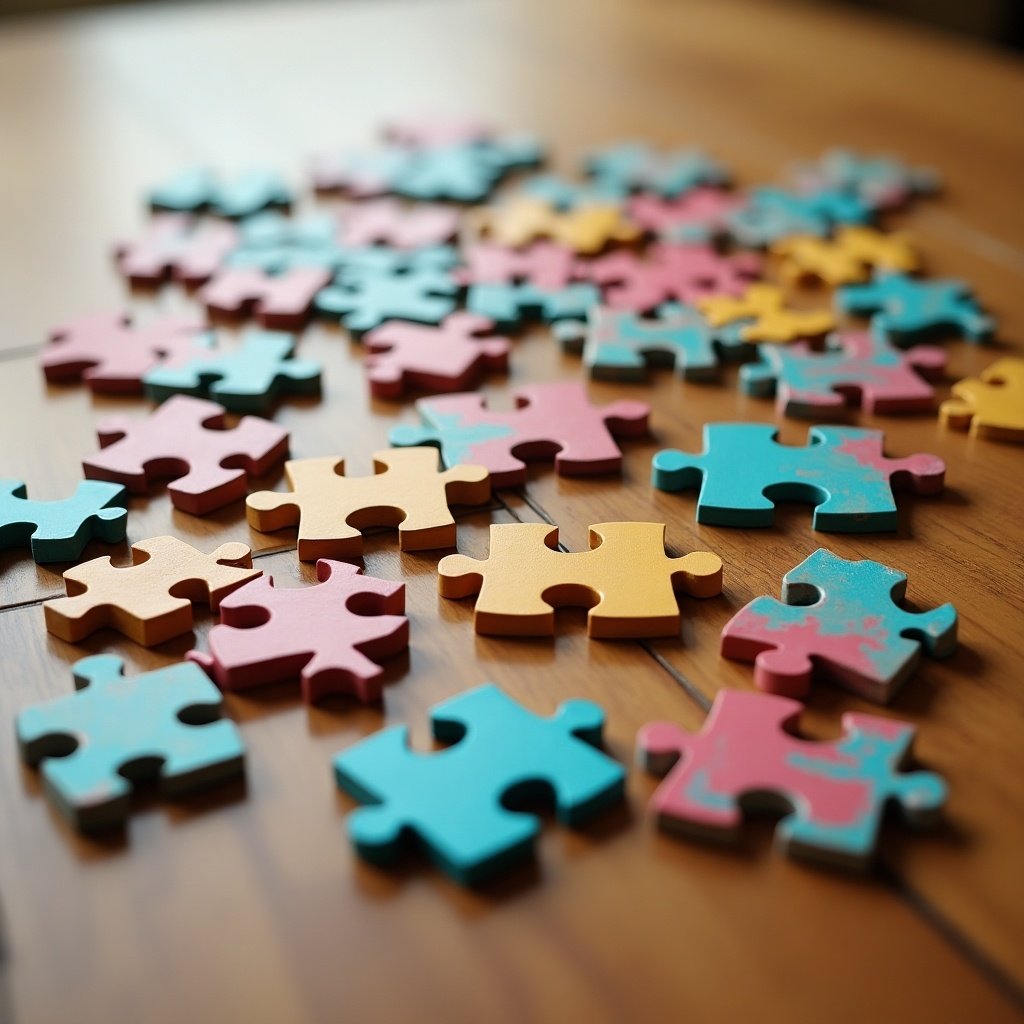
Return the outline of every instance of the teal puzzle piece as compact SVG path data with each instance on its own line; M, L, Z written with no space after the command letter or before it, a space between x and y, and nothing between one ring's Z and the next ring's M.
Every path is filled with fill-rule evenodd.
M789 235L803 235L826 236L835 224L863 224L871 222L872 214L870 207L854 195L842 191L825 189L806 194L796 193L777 188L763 187L753 189L745 206L729 214L726 219L731 235L743 246L762 247Z
M226 181L221 181L217 175L204 168L190 168L179 173L162 185L152 190L149 195L149 205L155 210L189 213L209 210L221 216L234 219L247 217L271 207L290 207L293 198L291 192L276 172L260 169L250 169Z
M586 161L586 169L596 182L608 189L617 188L625 193L638 190L654 193L666 198L673 198L700 186L728 184L730 176L725 167L697 149L685 149L663 154L642 143L628 142L611 146L590 155Z
M590 282L570 284L562 288L543 288L529 283L488 283L471 285L467 297L467 307L470 311L486 317L504 329L511 329L537 318L549 323L567 319L577 320L586 317L589 310L600 303L600 291Z

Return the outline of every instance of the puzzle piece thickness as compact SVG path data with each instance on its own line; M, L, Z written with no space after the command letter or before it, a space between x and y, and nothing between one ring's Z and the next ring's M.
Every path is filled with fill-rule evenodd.
M650 407L644 403L623 400L600 408L591 404L581 382L567 381L538 384L517 390L513 396L518 408L508 412L488 410L483 396L471 394L421 400L416 406L424 421L424 427L401 425L390 431L389 442L400 447L425 444L439 447L446 467L469 461L484 466L490 471L492 487L509 487L525 483L527 474L524 460L554 457L556 473L579 476L618 472L623 456L613 437L640 437L647 434Z
M225 409L216 403L177 394L145 418L111 417L101 422L98 433L102 450L82 462L86 477L123 484L130 492L144 495L155 477L180 475L168 486L173 506L194 515L204 515L245 496L248 476L261 477L288 454L288 432L264 419L246 416L235 428L226 429Z
M244 772L244 747L234 723L219 718L223 703L221 695L197 666L180 663L131 678L123 677L123 659L108 654L78 660L73 667L77 693L21 711L15 724L22 758L31 765L39 765L48 795L60 812L82 831L120 825L128 816L131 789L137 782L157 778L163 795L172 797L224 781Z
M971 436L994 440L1024 442L1024 358L1003 357L983 370L979 378L965 378L952 386L952 397L943 402L940 408L940 418L945 427L965 431L969 424Z
M238 232L231 224L212 222L198 223L190 216L178 214L164 214L153 218L145 234L139 240L117 243L114 250L120 272L134 286L155 287L170 279L178 281L188 287L198 286L210 278L224 263L238 243Z
M192 601L206 600L215 612L222 597L262 573L253 569L250 549L242 543L225 543L208 555L169 535L141 541L132 546L132 566L115 568L108 557L97 558L69 569L63 574L68 596L43 603L47 630L67 642L78 643L96 630L104 627L116 629L143 646L154 646L192 630Z
M236 219L247 217L269 208L290 208L294 196L277 173L263 169L251 169L223 182L207 169L193 168L184 171L150 193L149 202L152 209L184 213L196 213L206 210L227 218Z
M866 699L883 704L892 700L918 664L922 646L932 657L948 657L956 647L958 613L950 603L927 613L908 613L897 604L905 599L907 575L874 561L846 561L821 548L784 576L781 602L769 597L756 598L735 615L722 630L721 652L725 657L755 662L755 683L761 690L796 698L807 697L815 670Z
M717 423L704 426L704 451L699 455L668 449L657 453L653 460L653 484L666 492L698 487L697 522L708 524L749 527L771 526L776 500L814 503L813 528L835 532L876 532L897 529L898 521L893 488L908 487L923 495L942 492L945 465L936 455L920 454L901 459L884 457L882 431L824 426L811 427L806 448L778 444L775 426L749 423Z
M464 885L476 885L529 856L540 824L532 814L508 810L501 801L510 796L535 799L553 790L557 819L571 827L578 827L624 796L624 772L620 765L599 750L605 715L595 703L577 700L562 703L550 719L534 715L489 683L436 705L430 713L434 738L455 743L449 749L426 755L409 750L406 726L387 728L337 755L333 764L338 786L366 806L353 812L347 826L359 855L382 866L396 862L410 830L441 869Z
M719 557L707 552L694 552L681 557L667 557L664 548L665 524L621 522L597 524L590 528L590 551L570 553L557 550L559 529L543 524L491 525L489 557L483 561L459 554L447 556L438 565L440 594L447 598L463 598L479 592L474 617L476 633L492 635L542 636L554 634L556 606L588 606L588 635L597 639L678 636L682 620L674 591L681 590L694 597L717 596L722 588L722 563Z
M205 305L209 315L234 318L255 316L263 327L269 330L294 331L300 330L310 318L316 296L329 282L332 276L330 270L322 267L293 267L279 274L271 275L255 267L229 267L222 270L201 289L196 298Z
M328 558L350 558L362 556L362 529L372 526L397 526L400 550L411 551L455 546L456 526L448 504L480 505L490 500L491 487L486 468L478 465L457 465L440 472L438 452L432 448L413 448L405 451L391 450L372 453L375 475L364 477L344 477L344 461L337 457L310 458L286 463L285 474L291 493L264 491L254 493L246 500L249 525L264 533L298 525L298 559L306 561Z
M835 315L829 310L806 310L789 308L785 304L785 294L779 287L767 284L753 284L739 297L720 295L698 298L695 303L714 327L722 327L733 322L744 321L739 331L741 339L748 342L786 344L799 338L813 339L833 330L836 325Z
M350 694L363 703L380 701L383 670L377 662L397 655L408 647L409 623L405 615L405 585L362 575L361 567L324 559L316 563L318 586L277 589L271 576L260 577L228 595L220 603L221 622L209 631L209 653L193 650L185 658L201 665L222 690L246 690L299 676L304 700L311 704L331 694Z

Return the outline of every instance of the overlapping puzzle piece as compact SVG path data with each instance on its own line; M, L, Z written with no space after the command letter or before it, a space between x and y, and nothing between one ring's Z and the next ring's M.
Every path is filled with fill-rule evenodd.
M0 550L29 545L32 557L38 564L76 560L90 541L94 539L109 543L120 543L125 539L127 511L124 506L125 488L118 484L89 481L79 481L73 497L51 501L36 501L28 499L26 486L21 480L3 479L0 483Z
M183 662L126 679L123 659L112 655L98 655L77 661L73 667L76 693L22 710L15 723L22 758L31 765L40 765L46 792L57 808L77 829L92 830L123 824L129 813L131 791L136 784L156 778L162 795L172 797L216 784L242 774L244 767L244 746L234 723L220 718L224 700L198 667Z
M238 233L232 225L219 222L197 222L193 217L182 214L164 214L153 218L143 236L133 241L116 243L114 251L119 271L134 286L156 286L172 279L190 287L204 283L222 266L238 242Z
M362 529L373 526L397 526L400 550L411 551L455 546L456 528L448 504L477 505L488 502L492 490L485 466L461 464L440 472L438 452L432 448L413 448L405 451L389 450L373 453L374 476L344 477L344 460L333 456L286 462L285 472L290 493L258 491L246 499L249 525L264 533L298 525L298 559L305 561L327 558L354 558L362 555Z
M712 326L721 327L734 322L741 322L740 338L747 342L784 344L799 339L814 339L834 329L836 325L835 315L828 309L805 310L787 307L785 293L778 287L768 284L751 284L740 297L717 295L698 298L695 304L707 317Z
M783 576L782 601L760 596L748 604L727 623L722 632L721 651L725 657L755 662L755 683L761 690L802 699L809 693L813 676L821 675L875 703L890 703L919 663L922 646L933 658L951 655L957 642L957 612L951 603L926 613L910 613L899 606L906 594L907 575L874 561L847 561L821 548Z
M725 167L698 149L693 148L661 153L646 144L637 142L625 142L610 146L589 155L586 160L586 170L596 181L617 186L625 192L644 190L670 199L700 186L720 186L728 183L730 175Z
M489 558L482 560L459 554L446 556L438 565L440 594L447 598L463 598L479 592L473 621L477 633L494 635L543 636L554 634L555 607L580 606L589 608L587 623L590 637L614 639L678 635L682 621L674 591L681 590L693 597L715 597L722 589L722 561L709 552L693 552L681 557L668 557L664 551L665 525L660 523L618 522L591 526L589 552L558 551L558 527L530 523L491 525Z
M493 321L508 329L520 326L536 318L551 324L566 319L577 320L586 317L588 311L600 302L600 292L594 285L586 282L579 282L556 288L548 288L526 283L474 284L468 290L466 304L469 311Z
M776 844L791 854L838 866L865 869L872 860L884 810L891 802L899 805L905 821L916 828L934 824L946 797L946 785L938 775L925 771L901 772L909 759L915 732L913 725L876 716L847 713L842 716L844 735L838 740L814 742L790 734L802 708L801 702L776 695L724 690L719 693L701 732L693 735L666 721L645 725L638 735L638 762L650 772L666 776L649 803L659 825L667 831L716 840L737 840L744 810L785 811L775 830Z
M831 241L813 236L790 236L775 241L770 247L772 254L779 258L779 273L784 282L791 285L817 280L833 286L864 281L870 277L872 270L910 272L919 269L919 260L915 248L905 235L884 233L869 227L848 226L839 229Z
M144 495L156 478L175 477L168 487L173 506L194 515L204 515L245 496L248 477L261 477L288 454L288 431L257 417L244 417L236 427L227 427L224 407L209 401L178 394L143 419L118 416L107 418L97 428L101 450L83 461L84 475L93 480L105 480L124 485L130 492Z
M63 573L68 596L43 603L47 630L64 640L76 644L101 627L116 629L143 646L154 646L192 630L192 601L206 600L215 612L222 597L262 573L253 569L250 549L243 543L226 543L207 555L175 537L166 536L140 541L132 546L132 566L115 568L108 557L96 558Z
M433 737L456 745L444 751L425 755L409 750L407 726L386 728L336 756L334 766L338 786L366 806L353 812L347 826L358 853L376 864L389 865L397 860L410 832L442 870L463 884L476 885L530 855L539 824L534 815L507 808L502 801L513 795L519 800L539 798L552 791L558 820L572 828L580 825L623 797L625 772L619 764L599 750L605 716L598 705L579 699L562 703L550 719L534 715L490 683L447 700L431 709Z
M995 440L1024 442L1024 358L1004 357L983 370L979 378L966 378L953 385L951 398L943 402L940 408L941 421L947 427L960 430L970 429L971 436Z
M855 195L838 189L824 189L800 193L772 187L759 187L748 192L746 204L728 216L729 233L740 244L753 247L764 247L790 235L808 235L824 237L838 224L868 224L872 218L872 208Z
M247 217L269 208L289 208L293 198L291 191L277 173L266 169L254 168L224 180L206 168L192 168L183 171L149 193L149 203L152 209L183 213L211 212L224 217L235 219Z
M211 318L220 317L232 318L255 317L267 330L298 331L306 324L312 312L316 296L331 281L332 273L328 268L313 266L295 266L278 273L270 274L256 267L227 267L221 270L199 290L197 297L205 306Z
M944 463L936 456L921 453L898 460L883 455L882 431L816 425L810 429L808 447L797 447L779 444L775 426L751 423L712 423L704 425L704 451L697 455L672 449L661 450L653 458L653 484L661 490L676 491L698 487L697 521L708 524L748 527L770 526L773 521L775 500L814 503L813 528L833 532L876 532L896 529L898 522L893 488L909 488L921 494L941 493L944 482Z
M620 401L601 407L590 404L584 385L573 380L534 384L517 390L513 396L518 407L510 411L488 410L484 396L468 394L420 400L416 406L425 424L420 427L401 425L392 430L388 439L395 446L433 445L439 448L446 467L469 461L489 469L493 487L517 486L527 480L524 460L554 457L556 471L563 475L582 476L618 472L623 456L613 437L639 437L647 434L650 407L642 402Z
M380 700L382 670L378 662L399 654L408 647L409 627L405 614L405 585L364 575L358 566L324 559L316 562L318 586L284 589L275 587L273 577L263 575L225 597L220 604L221 622L212 628L208 637L209 653L193 649L186 658L201 665L223 690L244 690L299 677L305 702L312 703L332 694L349 694L366 703Z

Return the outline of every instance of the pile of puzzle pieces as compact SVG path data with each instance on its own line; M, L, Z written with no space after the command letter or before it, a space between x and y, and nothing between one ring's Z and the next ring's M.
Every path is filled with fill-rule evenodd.
M863 413L933 415L947 352L933 341L989 342L996 327L965 282L925 278L913 239L885 229L892 212L938 190L936 174L886 158L833 150L783 184L737 189L727 168L704 152L623 142L586 155L578 179L537 172L547 156L536 138L504 135L475 118L407 118L386 125L378 146L317 155L309 169L316 207L279 173L257 167L229 177L189 168L149 190L146 228L113 246L117 270L133 288L185 287L193 311L131 317L122 310L85 313L53 328L39 361L48 382L151 403L102 421L71 498L35 501L19 478L0 486L0 542L44 563L65 563L66 595L43 604L44 627L69 645L114 631L154 648L192 631L194 603L207 603L221 620L184 660L138 675L112 654L85 656L74 665L75 693L24 708L16 721L19 746L57 808L83 831L125 823L133 784L153 776L168 795L220 783L244 771L244 734L227 718L222 693L294 681L308 703L338 694L379 703L387 664L411 643L403 582L369 577L358 566L365 529L396 526L402 551L455 549L455 506L488 507L493 490L527 485L534 460L574 478L619 475L625 446L649 434L651 407L631 396L597 406L587 396L586 377L644 385L663 366L693 387L721 381L729 364L746 395L774 399L777 416L813 420L805 447L780 444L776 427L754 422L707 422L700 454L667 447L653 456L651 487L696 492L696 521L718 527L771 527L776 500L809 502L814 530L862 534L897 530L896 489L940 494L945 465L930 453L888 453L883 430L827 422ZM815 743L792 734L811 687L828 681L876 704L894 701L924 654L945 658L957 647L956 609L904 610L906 575L875 560L847 561L823 547L784 575L780 600L762 595L737 612L721 631L721 655L753 664L753 690L721 689L700 734L652 721L637 736L637 764L664 778L650 804L660 827L694 836L735 837L746 808L785 809L775 836L790 853L844 866L870 865L887 803L897 803L912 826L934 822L947 793L939 775L908 768L915 727L865 713L843 714L841 739ZM444 756L410 751L406 726L387 728L339 752L332 765L338 785L362 805L348 819L353 845L369 862L393 864L411 833L440 869L474 886L530 854L539 820L502 802L553 793L558 820L577 827L623 798L626 768L601 748L605 711L589 700L568 700L545 719L489 683L438 704L429 717L435 739L454 745ZM473 601L477 633L515 637L552 635L558 606L583 606L595 640L679 636L682 595L711 600L723 591L723 561L709 550L675 554L666 523L615 521L592 524L588 550L565 551L554 523L493 524L486 559L448 553L436 567L441 597ZM388 450L311 452L271 418L281 401L319 402L326 369L301 353L301 335L314 318L339 324L363 349L367 390L394 422ZM125 541L130 510L164 480L172 507L188 517L244 507L249 529L294 544L297 559L315 565L316 585L278 589L240 538L207 553L172 535L134 541L128 567L85 549ZM1024 442L1024 359L1004 355L977 378L959 381L937 409L942 425L984 440ZM566 379L520 382L500 409L475 389L517 368L517 335L536 324L569 357ZM372 475L346 473L350 458L372 459ZM251 323L238 342L216 328ZM284 462L284 490L264 486ZM396 404L417 396L414 418Z

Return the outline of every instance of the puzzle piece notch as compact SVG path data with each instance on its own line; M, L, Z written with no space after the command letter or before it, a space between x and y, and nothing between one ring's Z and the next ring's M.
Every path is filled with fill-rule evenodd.
M789 697L806 698L814 675L829 678L867 700L886 705L894 698L919 663L922 647L932 657L946 657L955 650L957 639L957 612L951 603L925 613L911 613L898 606L906 597L907 575L875 561L847 561L821 548L784 576L781 601L762 596L745 605L722 630L721 651L724 657L755 662L754 682L761 690Z
M450 466L469 461L489 469L493 488L523 485L528 477L524 460L554 458L556 472L568 476L585 476L619 472L623 456L614 437L642 437L648 433L649 405L640 402L620 401L601 407L590 404L584 385L574 380L534 384L512 393L517 407L510 411L488 410L484 396L467 394L420 400L416 406L425 424L421 427L399 425L388 435L391 444L401 447L424 444L439 447L444 465Z
M943 489L945 465L938 457L922 453L897 460L884 456L882 431L826 426L811 427L808 447L785 446L777 442L777 430L773 425L746 423L714 423L704 425L704 451L699 455L668 449L658 452L652 461L653 486L669 492L698 487L697 522L708 524L748 527L771 526L775 500L815 503L812 528L835 532L879 532L897 529L898 520L893 488L910 488L920 494L937 494Z
M829 310L804 310L787 307L785 293L778 287L768 284L751 284L739 298L723 295L698 298L695 303L715 328L737 321L746 321L739 332L742 340L755 343L785 344L798 339L815 339L836 328L835 315Z
M438 205L420 205L409 209L391 198L363 202L345 209L339 214L341 244L350 247L364 247L379 245L400 249L415 249L448 243L456 238L460 225L460 214L452 208Z
M238 231L228 223L209 222L199 223L191 216L179 214L165 214L153 217L145 234L139 240L116 243L114 251L120 273L134 286L157 287L171 278L191 288L205 283L223 264L238 244Z
M236 319L254 316L266 330L300 331L310 317L316 295L331 281L331 271L321 267L293 267L279 274L271 275L255 267L226 267L200 289L197 297L205 306L211 318L222 317Z
M513 249L506 246L482 242L469 246L464 253L465 267L456 271L456 278L461 285L528 283L546 291L565 288L577 274L576 254L568 247L547 241L538 241L524 249Z
M209 631L209 652L191 650L185 658L202 666L222 690L241 691L290 679L299 676L304 701L314 703L332 694L350 695L365 704L381 700L383 670L377 662L401 654L409 645L409 622L405 614L405 584L362 575L362 569L350 564L322 559L316 563L318 586L277 589L271 576L260 577L228 595L220 604L221 622Z
M946 799L946 786L940 776L928 771L901 772L909 759L915 731L912 725L876 716L847 713L842 716L843 736L830 742L809 741L790 734L802 708L801 702L777 695L721 690L700 733L687 733L668 721L644 725L638 736L638 763L650 772L666 776L649 803L662 829L701 838L731 841L738 838L744 809L784 813L775 830L776 844L790 854L836 866L860 869L868 868L874 853L883 812L890 802L899 805L905 821L916 828L934 824Z
M404 451L388 450L373 453L374 476L344 477L344 460L334 456L286 462L285 473L290 493L258 491L247 498L247 514L250 527L266 533L298 525L298 558L304 562L324 558L357 558L362 556L362 530L370 526L397 526L400 550L413 551L456 546L456 526L448 504L479 505L490 500L491 486L486 468L479 465L457 465L440 472L438 452L432 448L412 448Z
M389 321L366 336L365 343L369 353L365 361L371 392L376 398L399 399L407 387L438 392L463 391L474 386L486 371L506 373L511 342L503 337L482 337L494 326L489 319L464 311L450 314L437 328L398 321Z
M872 270L911 272L919 269L920 262L915 248L905 235L897 233L887 234L868 227L849 226L839 229L831 240L810 236L792 236L776 240L770 247L772 254L780 259L779 270L783 283L794 285L817 280L833 286L864 281L869 278Z
M338 786L366 806L351 813L348 832L361 856L385 867L396 862L409 832L413 834L439 867L462 884L475 886L530 855L539 824L536 816L507 809L503 801L536 799L552 792L558 820L571 827L580 826L623 797L625 773L620 765L600 750L604 715L599 705L580 700L563 702L552 717L535 716L490 683L437 704L430 713L434 738L455 746L426 756L409 749L406 726L387 728L337 755L333 764Z
M698 149L692 148L660 153L644 143L627 142L614 145L590 154L585 162L586 170L596 181L621 188L625 192L645 190L667 198L673 198L701 186L720 186L728 184L731 175L725 167Z
M474 284L469 288L466 300L468 310L495 322L506 329L516 328L536 318L550 324L567 319L576 320L586 317L589 310L600 303L600 291L592 284L580 281L561 288L546 288L531 284Z
M139 782L156 777L163 795L172 797L224 781L244 772L244 747L234 723L221 718L222 696L197 666L180 663L130 678L123 677L124 659L111 655L98 655L77 661L73 667L76 693L23 710L16 719L17 738L23 759L32 766L39 765L47 794L61 813L77 828L86 832L123 824L128 815L132 787Z
M151 191L149 197L149 206L154 210L181 213L196 213L208 211L230 219L238 219L248 217L270 208L289 209L293 200L292 193L277 173L265 169L253 168L224 181L208 169L192 168L181 172L164 184Z
M965 378L952 386L952 397L943 402L940 408L941 423L948 428L963 430L970 428L970 436L1002 441L1024 442L1024 359L1005 356L983 370L979 378Z
M555 632L555 608L565 606L588 607L588 636L605 639L677 636L682 622L675 591L681 590L693 597L716 597L722 589L722 561L717 555L697 551L677 558L665 555L665 524L658 523L622 522L596 524L590 528L589 552L558 551L558 528L542 524L491 525L489 558L482 560L459 554L446 556L438 565L440 594L447 598L462 598L479 593L474 615L475 632L488 635L547 636Z
M241 543L225 543L208 555L174 537L162 536L132 544L132 566L114 567L109 557L100 557L71 568L63 574L68 596L43 603L47 629L62 640L77 644L99 628L114 628L143 646L154 646L192 630L192 601L206 601L215 612L221 599L237 587L262 574L253 568L249 546Z
M257 417L244 417L237 426L228 429L225 409L216 403L177 394L143 419L117 416L102 420L97 431L102 450L83 461L83 469L88 479L110 481L123 485L132 493L144 495L155 479L169 476L177 478L167 487L174 507L194 515L205 515L245 496L248 477L261 477L287 456L289 435L285 429Z
M89 542L94 539L113 544L125 541L127 512L124 506L125 490L121 485L80 480L72 497L53 501L28 500L26 484L19 480L3 478L0 482L0 549L29 545L33 560L40 564L76 560Z

